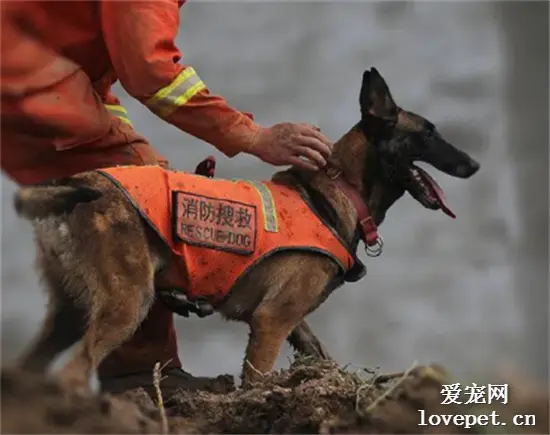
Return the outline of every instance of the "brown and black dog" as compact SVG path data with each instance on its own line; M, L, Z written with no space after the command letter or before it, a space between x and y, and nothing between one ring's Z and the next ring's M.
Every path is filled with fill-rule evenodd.
M90 377L103 358L132 335L148 312L155 297L155 289L172 257L164 241L136 209L135 204L110 180L96 171L40 185L20 188L15 198L16 211L33 222L38 250L38 263L49 292L50 304L45 323L37 340L21 359L23 368L41 371L62 351L82 339L74 356L60 372L61 380L75 387L87 387ZM423 161L454 177L469 178L480 168L478 163L443 139L431 122L396 105L384 80L376 69L364 71L360 99L361 119L336 144L327 169L314 173L293 169L276 173L272 181L298 191L351 250L355 251L360 238L373 250L381 247L376 231L390 206L407 191L424 206L453 216L438 185L426 172L414 165L413 161ZM271 370L285 340L301 351L318 356L327 356L326 352L304 321L304 317L322 303L332 291L344 282L359 279L365 270L353 252L355 263L345 276L336 261L320 253L289 250L265 257L233 286L227 297L220 303L213 303L216 310L228 319L246 322L251 327L242 376L244 384L259 380L262 374Z

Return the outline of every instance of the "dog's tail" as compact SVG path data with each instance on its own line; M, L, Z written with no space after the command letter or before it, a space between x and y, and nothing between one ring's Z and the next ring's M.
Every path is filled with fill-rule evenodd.
M51 185L22 187L16 193L14 199L14 206L17 214L30 220L71 213L78 204L90 202L101 198L103 195L101 191L91 188L83 186Z

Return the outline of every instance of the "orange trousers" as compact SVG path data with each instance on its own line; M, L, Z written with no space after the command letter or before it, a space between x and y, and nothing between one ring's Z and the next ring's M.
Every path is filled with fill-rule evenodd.
M2 19L2 56L0 84L1 102L1 166L4 173L19 184L32 184L54 178L70 176L80 172L118 165L169 164L143 137L135 132L132 127L113 115L105 108L103 99L96 93L90 80L78 65L43 46L31 36L22 32L3 14ZM168 367L180 367L174 323L173 313L158 300L148 316L131 339L110 355L99 367L99 379L144 371L150 372L157 361L165 362L171 360Z

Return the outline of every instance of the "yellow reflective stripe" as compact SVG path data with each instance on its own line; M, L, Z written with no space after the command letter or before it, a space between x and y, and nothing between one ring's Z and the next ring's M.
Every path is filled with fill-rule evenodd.
M105 104L105 106L107 109L115 114L123 114L127 115L128 113L126 109L123 106L119 105L115 105Z
M104 104L107 110L127 124L131 126L132 126L132 123L128 115L128 111L122 106L120 105L116 105Z
M119 120L120 119L125 123L131 126L133 126L133 125L130 119L128 118L124 118L126 117L119 116Z
M248 181L246 182L253 186L258 193L260 197L262 205L262 209L264 217L264 227L265 231L270 232L279 232L278 220L275 203L271 192L267 185L261 182L253 181Z
M172 83L159 91L145 103L147 107L160 116L165 117L169 115L179 107L184 105L194 96L207 87L192 67L188 67L178 75Z
M155 95L146 102L146 106L154 106L162 100L169 96L170 94L184 82L193 76L198 77L193 67L188 67L177 76L172 83L158 91Z

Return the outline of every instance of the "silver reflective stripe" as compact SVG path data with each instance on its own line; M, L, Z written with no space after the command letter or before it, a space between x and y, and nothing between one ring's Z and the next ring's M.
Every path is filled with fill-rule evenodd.
M132 126L132 124L127 111L123 106L119 105L114 105L104 104L104 105L108 111L119 118L124 122L129 125Z
M184 105L194 96L206 87L205 85L192 67L188 67L180 73L172 83L159 91L145 103L147 107L155 113L163 118L168 116L178 108Z
M279 232L277 213L276 208L272 194L269 188L264 183L256 181L246 181L256 189L259 194L262 204L262 208L264 216L264 227L265 231L270 232Z

